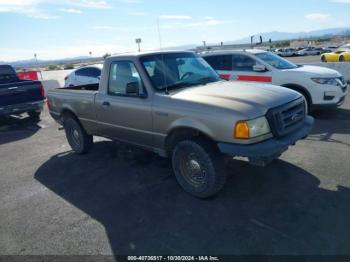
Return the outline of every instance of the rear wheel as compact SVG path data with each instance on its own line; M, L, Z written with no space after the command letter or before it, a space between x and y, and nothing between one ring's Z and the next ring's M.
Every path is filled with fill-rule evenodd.
M340 62L345 62L345 57L344 56L340 56L339 61Z
M28 114L31 119L40 119L41 111L29 111Z
M324 56L321 57L322 62L328 63L327 62L326 57Z
M92 146L93 142L93 136L87 134L83 127L81 125L77 120L77 119L71 116L64 118L64 126L67 139L73 151L78 154L82 154L87 153Z
M211 142L200 138L195 139L179 141L172 152L172 163L174 172L177 180L184 190L194 196L200 198L208 198L217 194L223 187L226 180L226 176L224 160L222 156Z

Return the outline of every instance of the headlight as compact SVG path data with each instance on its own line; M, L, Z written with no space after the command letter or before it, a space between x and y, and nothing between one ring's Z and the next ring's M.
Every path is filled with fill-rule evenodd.
M263 135L268 134L271 132L270 127L266 118L265 117L261 117L256 119L248 121L241 121L237 122L235 127L234 134L234 138L239 139L248 139L258 137Z
M313 81L318 84L327 85L335 85L335 86L339 85L339 81L335 78L312 78L312 82Z

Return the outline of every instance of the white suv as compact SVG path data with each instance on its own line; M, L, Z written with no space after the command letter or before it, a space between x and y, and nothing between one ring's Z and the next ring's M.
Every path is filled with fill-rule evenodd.
M219 73L221 77L227 80L249 81L256 82L269 83L289 88L299 92L303 95L307 103L308 110L332 107L338 107L344 103L347 93L347 84L342 75L337 71L322 67L314 66L299 66L273 53L254 49L255 50L231 51L214 51L202 53L202 57Z

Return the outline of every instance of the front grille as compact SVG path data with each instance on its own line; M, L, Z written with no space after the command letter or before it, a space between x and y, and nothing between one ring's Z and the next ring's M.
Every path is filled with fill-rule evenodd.
M287 135L302 126L304 122L306 114L305 106L305 102L303 98L299 99L285 105L269 110L267 114L267 118L269 122L271 129L272 133L277 137L281 137Z

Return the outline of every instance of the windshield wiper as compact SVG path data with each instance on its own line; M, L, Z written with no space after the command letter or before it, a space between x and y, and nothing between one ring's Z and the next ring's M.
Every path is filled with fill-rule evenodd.
M180 82L179 82L162 88L160 89L166 91L168 90L180 88L194 86L198 85L197 81L196 83Z
M196 82L201 84L204 85L205 85L209 83L216 82L217 80L215 78L211 77L205 77L201 78Z

